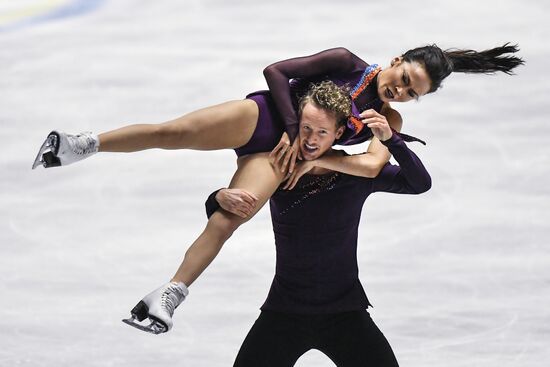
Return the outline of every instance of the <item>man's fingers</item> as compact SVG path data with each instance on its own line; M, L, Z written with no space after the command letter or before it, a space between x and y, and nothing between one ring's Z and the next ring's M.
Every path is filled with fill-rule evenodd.
M300 170L295 170L287 182L285 189L292 190L295 186L302 175L303 174L298 171Z
M258 201L259 199L254 193L247 191L246 191L242 190L251 197L254 201Z
M248 216L246 212L242 211L237 211L237 213L236 214L241 217L244 218L246 218Z
M295 176L295 173L294 173L287 175L288 178L287 179L284 187L282 188L285 190L287 189L292 181L294 176Z
M293 151L290 162L289 172L292 173L294 170L296 163L297 154L299 154L295 151Z
M273 158L277 153L280 147L280 144L279 144L270 152L269 157L269 158Z
M289 147L288 143L287 145L286 143L281 149L279 153L277 158L277 162L280 162L281 160L284 156Z
M242 199L237 203L238 208L241 210L250 211L253 209L254 205L253 201L252 203L251 203Z
M269 156L270 160L274 160L276 156L282 148L283 148L288 145L284 142L279 142L275 148L270 152Z
M284 172L286 168L289 163L289 162L295 154L294 150L291 147L291 150L286 153L288 154L285 155L281 171Z
M293 179L289 188L288 189L288 190L292 190L295 186L297 182L299 179L298 175L294 175Z
M255 206L255 202L257 201L250 193L244 192L241 198L245 203L251 206Z

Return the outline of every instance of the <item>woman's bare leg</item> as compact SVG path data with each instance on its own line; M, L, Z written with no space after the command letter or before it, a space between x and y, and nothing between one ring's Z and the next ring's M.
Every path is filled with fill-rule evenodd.
M232 101L201 109L168 122L157 124L139 124L131 125L107 132L99 135L99 151L110 152L131 152L154 148L177 149L214 150L218 149L235 148L242 146L249 141L256 127L259 113L257 105L253 100L245 99L246 100Z
M225 242L239 226L256 214L259 209L263 206L275 191L282 181L283 177L280 171L273 168L269 161L268 153L259 153L239 158L238 163L238 168L231 181L230 188L238 188L246 190L256 195L258 199L255 209L251 216L245 219L220 209L211 216L203 232L188 249L182 263L171 281L182 282L188 286L192 284L217 255Z

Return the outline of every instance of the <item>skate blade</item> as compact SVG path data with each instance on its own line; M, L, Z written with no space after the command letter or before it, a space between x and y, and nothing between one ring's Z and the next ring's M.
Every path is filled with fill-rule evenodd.
M59 135L55 132L52 131L45 140L40 149L32 165L32 169L34 169L40 165L44 166L46 168L60 166L61 164L60 160L55 155L53 151L57 151L57 144L56 144L59 140ZM55 140L53 139L55 136Z
M121 321L139 330L157 335L166 332L167 330L165 326L161 324L156 321L152 321L150 325L146 326L142 325L135 321L135 319L132 315L132 317L127 319L124 319Z

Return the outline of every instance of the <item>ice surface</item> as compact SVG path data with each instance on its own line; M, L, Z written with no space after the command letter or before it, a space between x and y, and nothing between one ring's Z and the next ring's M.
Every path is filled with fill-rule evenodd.
M212 190L227 184L235 167L234 152L149 151L132 154L102 154L68 168L30 171L31 164L41 143L51 129L101 132L134 122L162 122L203 106L243 97L250 91L265 88L261 70L271 62L343 45L369 61L387 65L392 57L412 47L434 42L443 47L485 48L511 41L520 45L527 64L513 77L452 75L438 94L423 97L421 102L396 106L405 118L404 131L427 140L428 146L413 145L434 177L432 191L416 197L380 194L368 199L362 219L359 252L361 279L375 307L371 314L392 345L402 366L428 366L544 367L550 359L550 256L548 219L550 206L549 89L547 73L550 4L540 1L298 1L232 1L210 0L178 1L0 1L0 252L0 366L10 366L230 366L268 291L274 269L274 250L269 215L265 209L230 239L215 262L192 287L189 298L176 313L174 330L160 337L138 332L119 322L141 297L171 277L187 248L205 223L203 201ZM302 357L296 366L333 366L329 359L313 350Z

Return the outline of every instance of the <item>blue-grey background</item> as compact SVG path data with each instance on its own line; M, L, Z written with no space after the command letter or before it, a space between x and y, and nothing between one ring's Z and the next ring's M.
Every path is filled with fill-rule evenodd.
M549 5L542 1L327 1L274 1L2 0L0 4L0 366L161 366L230 366L266 295L274 272L274 248L269 213L265 209L231 238L215 261L191 289L190 297L175 314L175 328L161 337L143 334L119 322L141 297L171 277L187 248L205 224L203 202L209 192L228 183L235 166L234 152L148 151L131 154L100 154L84 162L63 169L29 170L37 150L50 130L103 132L129 123L162 122L201 107L243 97L250 91L265 88L262 71L267 64L289 57L307 55L330 47L345 46L372 64L388 65L392 57L410 48L434 42L444 48L490 48L508 41L519 44L527 64L513 76L451 75L440 92L421 98L420 102L394 106L404 116L404 131L427 140L428 146L413 145L433 176L433 190L419 197L376 194L367 201L362 220L359 249L360 277L374 305L371 314L391 343L402 366L518 366L543 367L550 359L549 183L548 110ZM300 359L296 366L333 366L329 358L312 350Z

